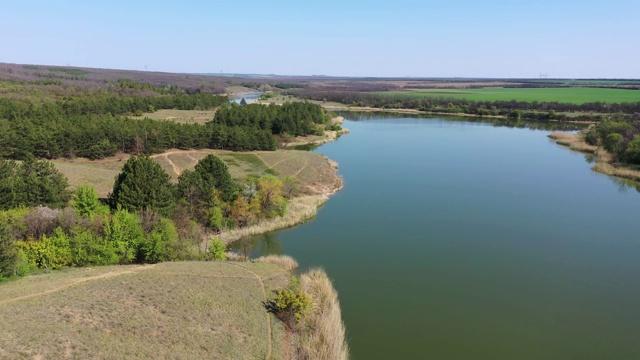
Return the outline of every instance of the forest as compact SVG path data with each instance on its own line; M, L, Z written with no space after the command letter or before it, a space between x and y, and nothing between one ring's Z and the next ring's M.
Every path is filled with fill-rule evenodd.
M306 103L287 104L281 107L269 107L262 105L228 105L228 97L201 93L191 94L182 93L150 96L130 95L115 95L105 91L78 96L70 96L66 99L38 102L22 99L0 98L0 125L4 130L0 135L0 157L14 159L24 159L29 156L48 159L82 157L98 159L114 155L118 152L137 154L149 154L161 152L169 148L188 149L224 149L237 151L260 150L276 150L277 144L274 134L305 135L323 130L314 124L326 121L322 107ZM161 109L203 110L221 107L215 119L205 125L155 121L149 119L131 120L127 115L139 115Z

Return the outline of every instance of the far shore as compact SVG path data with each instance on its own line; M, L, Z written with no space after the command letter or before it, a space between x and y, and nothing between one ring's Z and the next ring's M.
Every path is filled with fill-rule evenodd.
M403 114L432 115L454 116L465 117L484 118L505 119L509 119L509 116L499 115L484 115L461 113L438 112L413 109L399 108L387 108L365 107L355 107L347 105L323 104L319 102L317 103L321 105L327 110L334 111L370 112L400 113ZM588 121L562 120L545 120L543 121L582 124L591 124L594 122ZM535 119L531 119L521 118L524 120L535 121Z

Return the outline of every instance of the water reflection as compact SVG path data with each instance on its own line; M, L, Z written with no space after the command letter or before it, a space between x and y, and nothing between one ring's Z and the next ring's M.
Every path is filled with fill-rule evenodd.
M606 176L618 187L618 191L622 193L626 193L629 189L634 189L638 192L640 193L640 182L633 181L628 179L612 176Z
M253 257L257 257L271 255L280 255L282 252L282 245L275 233L271 232L272 233L266 233L255 236L250 236L244 237L230 244L231 250L246 258Z

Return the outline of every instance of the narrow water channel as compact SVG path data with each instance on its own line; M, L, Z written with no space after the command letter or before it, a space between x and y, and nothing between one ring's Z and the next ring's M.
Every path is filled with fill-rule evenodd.
M549 131L494 126L486 123L411 117L346 114L345 125L352 133L315 150L338 162L346 186L320 210L317 218L307 224L256 237L256 253L286 253L296 258L303 268L324 266L338 289L353 359L640 359L640 193L611 178L591 171L585 156L557 146L546 137Z

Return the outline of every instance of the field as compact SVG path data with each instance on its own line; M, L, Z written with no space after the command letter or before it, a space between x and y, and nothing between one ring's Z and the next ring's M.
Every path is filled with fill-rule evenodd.
M183 262L136 266L115 266L92 268L72 269L27 277L18 281L0 284L0 359L122 359L145 358L234 359L282 358L284 333L282 324L265 311L262 302L270 295L272 290L287 287L291 273L273 264L263 263L209 262Z
M185 110L168 109L147 113L145 113L141 116L131 116L132 119L141 119L148 118L160 121L172 121L185 124L204 124L211 121L215 115L216 111L212 110L205 111L201 110Z
M281 150L270 152L251 152L241 153L222 150L173 150L151 156L171 177L173 181L177 182L178 177L184 170L194 168L198 161L209 154L214 154L224 161L227 166L232 177L239 182L253 176L257 177L269 174L280 176L290 176L299 180L306 194L322 194L331 193L341 186L341 180L334 169L336 165L321 155L305 151L289 150ZM66 159L58 159L53 161L57 169L63 173L69 180L70 185L73 190L82 184L89 184L95 187L101 197L106 197L112 189L115 178L128 158L128 154L121 155L94 161L78 158L72 160Z
M508 101L513 100L530 102L534 101L543 102L556 102L580 104L590 102L621 103L626 102L640 102L640 91L634 90L603 88L570 87L564 88L495 88L461 89L415 89L405 92L388 92L378 93L390 96L431 97L437 97L461 99L466 99L476 101Z

